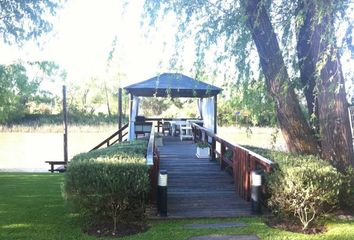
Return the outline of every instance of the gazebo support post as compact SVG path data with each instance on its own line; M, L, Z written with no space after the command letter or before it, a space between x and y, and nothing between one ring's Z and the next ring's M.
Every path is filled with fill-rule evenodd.
M217 134L217 95L215 95L214 98L214 133Z
M133 94L130 94L129 107L129 132L130 132L132 128L131 127L132 122L134 122L131 118L132 114L133 102ZM129 133L129 136L131 136L131 133ZM130 141L133 139L127 139Z
M217 95L214 95L214 132L216 135L217 131ZM212 160L215 160L216 158L215 149L216 151L216 143L215 138L212 138L212 142L211 157Z
M64 134L64 140L63 138L64 144L64 161L66 165L68 162L68 125L67 110L67 106L66 89L66 85L63 85L62 89L63 95L63 116ZM53 164L52 167L53 169Z
M121 129L122 125L122 88L119 88L118 91L118 130ZM122 140L122 133L119 133L119 142L123 141Z
M202 108L203 98L199 98L199 105L200 105L198 110L200 111L200 117L203 121L203 115Z

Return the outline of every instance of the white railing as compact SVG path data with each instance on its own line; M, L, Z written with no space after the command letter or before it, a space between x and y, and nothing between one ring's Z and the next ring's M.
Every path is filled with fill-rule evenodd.
M146 161L147 159L147 165L150 166L154 165L154 153L155 137L155 128L156 127L152 126L149 139L147 150Z

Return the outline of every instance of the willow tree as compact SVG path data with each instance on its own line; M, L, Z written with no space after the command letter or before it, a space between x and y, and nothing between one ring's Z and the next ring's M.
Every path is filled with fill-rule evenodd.
M348 104L346 99L345 82L341 65L339 50L336 45L335 30L335 25L336 15L345 9L345 2L337 1L324 0L322 1L301 1L299 9L302 16L302 23L298 34L297 49L302 84L304 88L304 94L306 98L308 111L315 119L314 124L314 128L319 137L323 157L328 160L340 170L344 170L346 165L353 164L353 145L349 120L348 110Z
M203 59L205 51L213 45L224 44L224 52L219 52L218 59L230 59L234 60L240 76L245 82L252 78L252 52L258 52L259 70L264 76L268 92L275 102L278 122L289 150L293 152L316 154L320 154L339 169L343 170L349 165L354 165L352 141L347 110L344 81L339 56L334 28L336 22L344 19L343 14L339 17L338 12L344 13L348 7L346 1L338 1L326 0L314 1L300 0L291 2L287 1L246 0L232 1L189 1L147 0L145 4L146 12L153 24L161 16L171 11L175 13L179 22L178 41L186 36L195 36L198 59ZM302 111L299 92L303 92L307 101L307 112Z

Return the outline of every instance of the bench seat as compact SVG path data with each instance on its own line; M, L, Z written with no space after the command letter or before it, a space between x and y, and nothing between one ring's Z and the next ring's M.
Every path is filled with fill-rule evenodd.
M54 166L57 165L64 165L64 167L66 166L67 162L63 161L45 161L45 163L47 163L51 166L49 170L47 171L50 171L52 173L55 171L61 172L64 170L60 169L54 169ZM65 171L65 168L64 169Z

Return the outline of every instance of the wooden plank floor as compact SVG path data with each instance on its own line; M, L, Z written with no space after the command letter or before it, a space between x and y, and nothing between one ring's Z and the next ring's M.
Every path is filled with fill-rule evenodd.
M159 147L160 155L160 169L168 170L168 218L186 218L209 217L225 217L244 216L251 215L250 207L250 203L239 198L234 190L233 180L230 174L220 170L219 165L214 161L207 159L199 159L195 156L196 148L192 141L185 141L181 142L177 137L164 137L164 146Z

